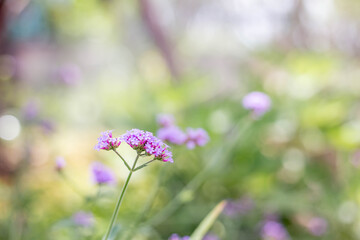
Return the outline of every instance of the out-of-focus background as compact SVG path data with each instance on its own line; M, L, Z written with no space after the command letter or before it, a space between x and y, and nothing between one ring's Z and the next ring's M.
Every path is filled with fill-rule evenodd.
M360 143L360 2L356 0L196 0L171 1L161 0L116 1L111 0L2 0L0 7L0 239L100 239L107 227L118 195L128 172L114 153L93 150L101 131L112 129L117 136L134 127L157 133L156 115L160 113L173 114L180 129L204 127L211 139L207 145L190 150L183 146L172 146L174 163L154 163L134 175L121 209L116 227L116 239L125 239L124 235L130 235L134 239L167 239L171 234L190 235L205 216L220 201L226 199L231 203L210 229L210 233L220 239L260 239L283 240L287 238L263 236L265 222L279 223L274 228L297 240L322 239L345 240L360 239L360 155L357 151ZM242 105L242 98L251 91L263 91L272 99L272 109L259 119L252 119ZM101 162L115 171L117 183L99 188L91 180L90 167L93 161ZM55 160L59 155L67 161L61 174L55 168ZM133 157L132 149L122 144L118 150L129 160Z

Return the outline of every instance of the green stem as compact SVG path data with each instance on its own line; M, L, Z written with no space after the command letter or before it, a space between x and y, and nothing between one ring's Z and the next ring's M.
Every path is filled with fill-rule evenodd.
M161 168L160 172L155 185L153 187L151 192L147 198L147 200L142 209L142 210L137 217L128 230L127 230L122 238L124 240L128 240L133 234L137 228L151 209L155 199L158 194L157 194L161 184L164 180L162 179L165 178L167 171L164 170L167 168Z
M155 158L151 160L138 167L133 170L136 171L144 167L150 163L156 160Z
M132 167L130 170L129 174L123 187L120 195L113 213L108 229L104 238L103 239L103 240L107 240L110 234L113 227L114 222L117 217L119 210L121 204L126 191L131 177L133 173L140 155L138 153Z
M86 197L84 193L78 188L72 180L70 180L68 176L62 171L60 172L59 173L59 174L67 185L77 194L82 198L85 199Z
M130 172L131 170L131 168L130 167L122 156L113 148L112 150L120 157L128 169Z

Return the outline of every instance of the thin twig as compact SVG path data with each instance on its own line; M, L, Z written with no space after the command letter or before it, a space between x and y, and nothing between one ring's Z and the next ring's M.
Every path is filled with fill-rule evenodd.
M136 171L144 167L145 167L150 163L156 160L155 158L151 160L138 167L133 170L134 171Z
M131 169L127 162L126 161L116 150L116 149L113 148L112 150L120 157L129 171L131 171Z

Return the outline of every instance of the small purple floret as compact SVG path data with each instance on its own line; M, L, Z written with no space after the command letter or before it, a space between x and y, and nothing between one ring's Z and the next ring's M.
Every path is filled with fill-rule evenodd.
M169 114L158 114L156 118L157 120L157 122L160 126L165 128L173 126L175 122L175 119L173 115Z
M91 171L93 182L95 182L97 184L114 184L116 181L115 175L111 169L103 165L102 163L98 162L94 162L91 166Z
M64 158L60 156L58 156L57 158L56 156L55 163L55 168L57 171L61 171L65 168L66 164L66 162Z
M188 236L181 237L177 234L173 234L167 239L170 240L190 240L190 237Z
M77 225L79 226L86 227L92 227L94 225L95 221L93 214L90 212L78 211L80 212L76 212L72 217L73 222Z
M128 131L120 137L122 141L126 142L128 144L135 150L139 152L145 151L146 155L151 156L149 155L154 155L155 159L160 160L166 162L173 162L172 154L173 153L169 151L170 147L158 138L156 137L150 132L145 131L137 129L133 129Z
M261 116L269 110L271 106L271 99L265 93L259 92L251 92L244 97L242 102L245 109L251 110L253 112L254 116L255 117L259 117Z
M168 127L160 128L157 133L157 136L163 141L167 141L170 143L180 145L184 143L186 141L187 137L187 136L179 127L175 126L172 126Z
M288 232L287 231L282 224L276 221L272 220L267 220L263 226L261 232L261 236L263 240L288 240L289 238Z
M105 150L109 150L117 148L121 143L121 142L120 138L114 138L111 130L107 130L109 131L102 132L100 137L98 138L98 142L95 146L94 149L98 151L102 149Z
M196 147L197 146L203 146L209 141L209 137L207 133L204 129L200 128L195 129L191 128L188 128L187 131L187 137L186 144L188 148L188 149L192 149Z

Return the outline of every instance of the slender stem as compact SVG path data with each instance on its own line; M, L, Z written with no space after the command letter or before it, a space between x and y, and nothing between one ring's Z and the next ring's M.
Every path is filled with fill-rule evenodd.
M136 158L132 167L130 170L129 174L123 187L120 195L113 213L108 229L104 238L103 239L103 240L107 240L110 234L113 227L114 222L117 217L119 210L121 204L126 191L131 177L133 173L136 166L136 164L139 158L140 154L137 154Z
M101 186L103 185L99 184L98 185L97 193L96 194L92 196L87 199L87 203L91 205L89 205L90 207L93 206L100 197L101 193Z
M140 155L138 154L136 158L132 167L131 171L134 171L135 168Z
M131 170L131 168L130 167L122 156L113 148L112 150L120 157L128 169L130 172Z
M59 173L59 174L67 185L76 193L81 197L85 199L86 197L84 193L79 189L77 185L75 185L75 183L69 179L69 177L62 171L60 172Z
M151 193L150 193L148 198L141 211L131 226L124 234L121 239L124 240L128 240L132 236L134 232L141 223L145 217L151 209L155 199L158 194L157 193L159 189L161 184L164 180L167 171L164 170L167 168L161 168L160 172L155 185L153 187Z
M138 167L133 170L136 171L144 167L150 163L156 160L155 158L151 160Z
M102 185L100 184L98 184L98 190L95 196L94 200L98 199L100 197L101 193L101 189Z

